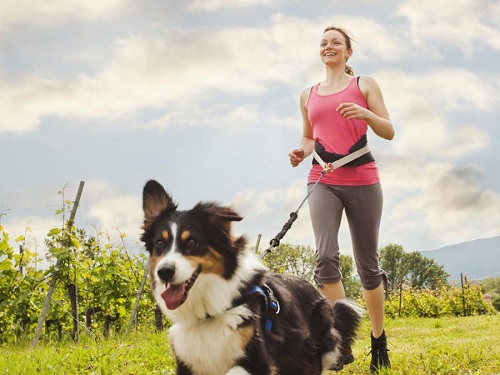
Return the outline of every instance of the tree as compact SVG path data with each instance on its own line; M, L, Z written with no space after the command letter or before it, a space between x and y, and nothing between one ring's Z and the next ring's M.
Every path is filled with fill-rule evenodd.
M488 278L480 282L480 286L483 293L486 293L491 294L492 298L492 303L495 308L495 309L500 311L500 277L496 277L494 278Z
M391 293L395 293L405 281L408 271L408 265L406 259L406 254L401 245L390 244L381 250L380 255L380 261L382 269L386 272L388 281L388 291Z
M499 294L500 296L500 277L492 277L494 278L489 278L485 279L480 282L481 289L486 293L495 294Z
M296 275L305 279L310 282L314 282L315 252L311 247L299 245L295 246L287 243L282 243L281 245L266 255L262 262L273 272Z
M450 275L445 272L443 266L438 265L433 259L426 258L419 252L413 252L406 255L406 260L408 267L408 279L410 283L414 288L423 289L427 288L430 289L434 289L444 284L447 284L447 279Z
M361 283L355 276L355 270L353 258L351 256L340 254L340 269L342 277L342 280L346 296L346 297L356 299L360 297L361 291Z
M316 252L310 246L294 245L284 243L268 254L263 260L264 263L272 272L290 274L299 276L307 280L312 283L314 283ZM354 264L352 257L345 255L340 255L340 270L343 277L343 282L345 291L347 297L355 298L359 296L361 287L360 282L354 278L355 271Z
M443 266L438 265L434 260L425 257L419 252L406 253L400 245L390 244L381 250L380 254L381 266L387 274L389 293L395 293L401 288L404 283L408 283L415 288L428 288L433 289L447 283L447 278L450 276L444 270Z

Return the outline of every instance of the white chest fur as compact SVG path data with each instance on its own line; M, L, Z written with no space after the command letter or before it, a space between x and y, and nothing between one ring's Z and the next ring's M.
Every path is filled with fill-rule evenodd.
M241 346L241 338L238 330L238 326L243 320L241 316L235 314L239 308L232 313L227 312L215 318L204 320L178 322L171 326L169 333L172 345L178 358L190 366L195 374L204 375L218 375L225 374L232 368L236 361L245 354Z

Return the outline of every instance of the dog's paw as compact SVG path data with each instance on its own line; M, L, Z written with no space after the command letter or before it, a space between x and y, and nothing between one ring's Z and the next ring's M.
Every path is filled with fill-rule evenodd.
M225 374L228 375L250 375L250 373L245 370L245 369L240 366L237 366L232 368Z

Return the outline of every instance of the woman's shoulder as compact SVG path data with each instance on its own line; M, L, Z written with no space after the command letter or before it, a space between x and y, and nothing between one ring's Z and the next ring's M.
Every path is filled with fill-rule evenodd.
M358 84L359 88L365 95L369 92L373 90L379 90L379 88L378 84L374 78L370 76L359 76L358 79Z
M371 84L376 84L376 82L374 78L370 76L358 76L357 78L359 83L361 84L362 83L370 85Z
M314 84L305 88L301 93L301 96L305 95L309 96L309 95L314 88L319 85L319 83L315 83L317 84Z
M307 101L308 99L311 94L312 91L317 84L310 86L306 88L301 92L300 97L302 103L308 102Z

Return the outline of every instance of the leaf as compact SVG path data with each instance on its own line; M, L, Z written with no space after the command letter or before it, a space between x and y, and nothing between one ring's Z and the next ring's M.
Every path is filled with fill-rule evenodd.
M5 259L1 262L0 263L0 270L3 271L12 269L12 263L9 259Z
M23 235L18 236L15 240L17 242L21 242L25 241L25 236Z
M72 243L75 248L80 248L81 246L81 244L77 238L73 237L72 236L71 241Z
M57 235L60 234L61 230L60 228L53 228L49 231L48 235L51 236Z

